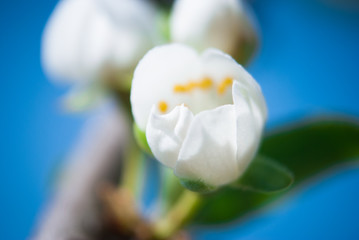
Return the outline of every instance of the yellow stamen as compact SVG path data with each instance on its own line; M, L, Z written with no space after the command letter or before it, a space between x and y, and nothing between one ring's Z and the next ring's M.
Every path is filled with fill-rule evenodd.
M189 83L185 85L181 85L179 84L174 86L174 89L173 89L175 93L182 93L189 92L194 89L197 85L198 84L192 81L189 82Z
M213 82L210 78L206 77L200 82L199 82L198 86L202 89L209 89L211 86L212 88Z
M164 101L160 101L158 104L158 109L159 109L161 113L165 113L166 112L168 108L168 104Z
M196 82L192 81L191 81L187 84L187 88L189 92L190 91L197 87L198 84Z
M200 82L191 81L188 83L184 85L182 85L178 84L174 86L173 91L176 93L183 93L190 92L196 88L199 88L203 90L209 89L213 85L213 81L210 78L206 77L199 81Z
M175 85L173 90L174 90L175 93L183 93L188 91L186 87L187 86L181 85Z
M233 80L231 77L228 77L224 79L219 85L217 89L218 93L219 94L221 95L225 93L226 89L231 86L232 86Z

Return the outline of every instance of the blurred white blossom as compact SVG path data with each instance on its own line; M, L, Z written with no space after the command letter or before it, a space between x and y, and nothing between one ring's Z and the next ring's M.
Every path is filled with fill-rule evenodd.
M257 45L257 36L252 23L251 24L252 17L248 9L244 7L242 0L177 0L173 7L170 22L170 30L172 41L190 45L200 51L212 47L220 49L234 58L241 63L247 63L250 57L252 56Z
M173 169L175 174L182 180L191 184L200 183L214 188L234 181L243 173L255 154L260 141L267 114L266 104L259 85L245 69L234 61L231 57L218 50L209 49L199 55L196 50L182 44L171 44L155 48L147 53L135 70L131 94L131 101L134 118L136 123L141 130L146 132L147 141L155 157L163 164Z
M116 81L131 80L133 71L139 60L145 53L157 43L158 37L155 26L156 16L156 9L146 1L136 0L61 0L51 16L47 24L43 35L42 48L42 58L45 69L53 79L75 83L86 83L100 79L106 81Z

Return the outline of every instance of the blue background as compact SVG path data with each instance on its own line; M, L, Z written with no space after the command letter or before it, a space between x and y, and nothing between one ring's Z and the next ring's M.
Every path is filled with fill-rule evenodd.
M26 238L31 233L39 212L51 192L51 177L55 168L73 144L86 116L63 115L58 105L58 100L65 90L48 82L41 68L40 59L41 34L46 21L57 1L53 0L13 0L8 2L0 1L0 78L2 84L0 98L1 121L0 128L0 239L16 240ZM316 0L257 0L251 2L261 30L261 49L251 65L248 69L261 84L268 103L270 113L268 128L312 114L329 113L345 113L359 117L359 7L354 1ZM301 189L255 219L242 224L234 223L221 228L202 231L196 228L195 233L199 239L218 239L218 232L225 239L359 239L359 169L350 169L319 180L314 184Z

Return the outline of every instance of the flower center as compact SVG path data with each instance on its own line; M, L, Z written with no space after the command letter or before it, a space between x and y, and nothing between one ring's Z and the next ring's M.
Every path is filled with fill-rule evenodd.
M216 90L217 94L220 96L222 96L226 93L227 89L231 87L233 83L233 78L231 77L227 77L217 84L209 77L204 77L198 81L194 81L192 80L185 84L178 84L174 85L173 90L174 93L179 94L187 94L192 92L197 89L205 91L205 90L209 90L213 89ZM167 102L162 100L163 101L159 101L157 105L158 109L161 113L166 113L169 108L169 106Z

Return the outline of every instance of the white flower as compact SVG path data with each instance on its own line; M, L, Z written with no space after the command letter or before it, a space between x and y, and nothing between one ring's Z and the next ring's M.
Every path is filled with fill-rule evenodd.
M147 53L135 70L131 93L131 101L134 118L136 123L141 130L146 132L147 141L155 157L163 164L173 169L175 174L190 188L196 188L196 184L214 187L230 183L238 178L243 173L255 154L260 141L267 113L265 101L260 88L256 81L238 64L229 56L218 50L210 49L200 55L193 49L184 45L172 44L155 48Z
M57 6L50 18L43 35L42 48L42 56L43 64L48 73L54 78L59 80L80 83L87 82L108 77L117 80L131 76L134 69L138 62L148 50L154 46L157 40L156 33L154 29L156 14L155 9L145 1L137 0L62 0Z
M171 36L173 41L190 45L200 51L212 47L217 48L229 54L234 58L241 63L246 63L253 54L257 44L257 37L254 29L250 21L248 10L244 8L242 0L177 0L174 5L171 16L170 27Z

